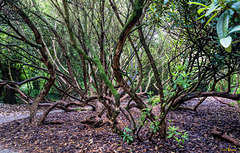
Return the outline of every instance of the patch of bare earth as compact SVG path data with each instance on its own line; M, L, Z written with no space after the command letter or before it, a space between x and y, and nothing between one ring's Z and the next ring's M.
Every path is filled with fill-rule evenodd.
M0 117L16 116L24 115L25 114L29 114L29 105L27 104L16 104L12 105L10 104L6 104L0 103ZM44 108L43 107L39 107L38 111L36 112L40 112L44 110Z
M182 109L170 112L166 120L173 120L167 123L171 126L178 126L180 131L181 130L187 131L189 140L187 141L180 147L174 139L168 139L165 141L155 138L153 142L148 141L146 136L144 142L136 141L130 144L123 141L121 137L111 131L107 124L105 124L101 127L97 128L90 125L80 123L96 113L91 111L85 112L63 112L50 114L45 121L59 121L64 123L62 124L52 124L37 126L28 125L28 119L23 119L0 125L0 143L8 148L17 148L17 149L35 153L40 152L194 152L221 152L229 149L236 152L240 152L240 148L236 147L230 143L213 136L211 132L215 125L219 131L226 133L233 138L238 139L240 136L240 112L239 108L234 108L220 103L214 99L208 98L204 103L200 105L196 112L188 110ZM124 117L120 115L119 125L127 125L128 123ZM184 105L190 106L197 103L198 99L188 102ZM140 113L135 109L133 109L134 115L139 117ZM224 102L228 102L225 98Z

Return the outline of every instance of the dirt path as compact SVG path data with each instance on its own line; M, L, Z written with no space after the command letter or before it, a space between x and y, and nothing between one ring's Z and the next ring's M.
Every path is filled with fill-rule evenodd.
M29 117L29 114L22 114L24 115L15 116L17 115L11 116L6 116L8 117L0 116L0 124L7 123L15 120L27 118ZM52 111L49 113L63 112L62 110L54 110L56 111ZM37 113L37 116L40 115L44 114L41 112L42 113Z
M4 147L0 145L0 153L20 153L18 151L14 151L9 149L4 149Z
M6 123L10 123L9 122L21 119L24 119L29 117L29 114L24 114L22 115L13 115L5 117L4 116L0 116L0 124ZM0 153L15 153L24 152L22 151L18 151L10 149L3 148L5 147L0 144ZM61 110L56 110L51 112L50 113L64 112ZM43 113L42 111L41 113L37 113L37 116L44 114Z

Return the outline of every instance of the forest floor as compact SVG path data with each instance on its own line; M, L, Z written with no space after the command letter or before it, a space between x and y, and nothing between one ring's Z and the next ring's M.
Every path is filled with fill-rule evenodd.
M167 117L168 125L178 127L180 132L187 131L189 140L187 140L181 147L173 138L164 141L155 137L154 142L147 140L147 136L145 136L145 142L136 141L130 144L123 141L121 137L111 131L107 124L97 128L80 122L96 114L96 112L91 111L61 112L53 113L48 115L46 121L58 121L64 124L50 124L38 126L28 125L28 118L17 120L7 123L0 124L0 143L3 147L15 150L19 152L31 152L35 153L40 152L89 152L166 152L190 152L194 153L199 152L222 152L226 151L233 152L240 152L240 149L228 142L215 137L211 134L212 128L217 127L219 131L223 132L235 139L239 140L240 134L240 109L228 106L219 102L213 98L207 98L198 108L196 112L188 110L182 109L171 111ZM126 119L121 115L118 124L126 127L128 123ZM184 104L186 106L193 106L200 100L194 99ZM6 107L1 104L0 109L2 111L9 112L8 108L12 110L14 106ZM132 109L134 116L139 116L140 112L136 109ZM232 101L220 98L223 102L231 103ZM26 109L16 109L16 112L24 111ZM156 107L153 111L159 111ZM107 120L104 114L103 119ZM4 112L3 114L0 117L4 117ZM7 116L11 116L10 112Z

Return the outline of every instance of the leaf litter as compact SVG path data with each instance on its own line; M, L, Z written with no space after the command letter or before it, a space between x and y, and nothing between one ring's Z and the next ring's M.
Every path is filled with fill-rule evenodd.
M137 140L130 144L123 141L121 137L111 131L107 124L96 128L90 125L80 123L90 117L97 114L93 111L83 112L61 112L50 114L45 121L58 121L64 124L50 124L38 126L30 125L28 122L28 118L14 121L0 125L0 143L7 148L13 148L27 152L67 152L71 153L78 152L220 152L229 149L233 151L240 151L240 149L230 143L213 136L210 131L216 126L221 132L224 132L236 139L239 140L240 134L240 112L239 108L234 108L220 103L215 100L207 98L204 103L199 106L196 112L184 109L180 109L170 112L167 117L167 121L171 120L172 121L167 123L172 126L177 126L181 130L187 131L189 135L187 141L180 147L174 139L168 139L164 141L156 138L152 141L147 140L147 137L142 137L146 140L143 143ZM128 123L125 117L121 116L121 120L117 120L119 125L127 125ZM189 106L197 103L198 99L194 99L184 104ZM139 116L140 113L135 109L133 109L134 116ZM105 116L103 116L103 120L107 120ZM229 100L224 99L225 102Z

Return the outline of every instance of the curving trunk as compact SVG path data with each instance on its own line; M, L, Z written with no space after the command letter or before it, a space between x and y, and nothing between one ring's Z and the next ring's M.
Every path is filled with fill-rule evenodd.
M43 43L42 37L36 26L29 17L17 4L12 2L13 1L7 1L7 3L13 8L11 9L17 10L19 15L25 22L29 28L30 28L34 35L36 44L34 43L29 42L22 34L15 29L14 29L21 38L21 40L25 42L35 48L39 49L41 55L41 59L46 66L48 70L50 76L41 93L36 98L31 106L30 111L30 120L29 118L30 123L36 123L36 113L38 105L48 93L50 90L50 89L54 83L56 75L55 69L49 59L47 55L47 49L44 42ZM11 25L10 21L8 24L10 24Z

